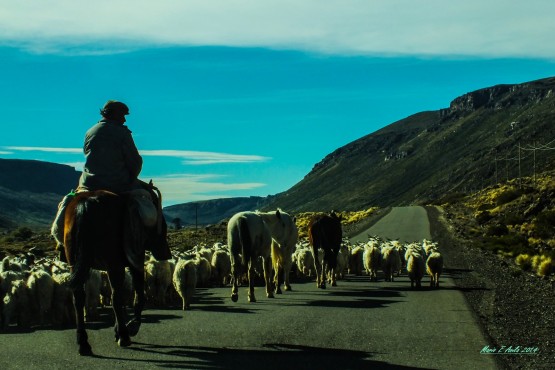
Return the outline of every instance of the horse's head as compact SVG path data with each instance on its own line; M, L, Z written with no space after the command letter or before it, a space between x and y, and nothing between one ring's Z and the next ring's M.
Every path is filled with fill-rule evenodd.
M146 248L151 251L154 257L158 260L167 260L172 258L167 239L167 224L162 211L162 196L160 190L153 185L151 180L148 189L151 193L152 198L157 210L157 221L154 226L147 228Z

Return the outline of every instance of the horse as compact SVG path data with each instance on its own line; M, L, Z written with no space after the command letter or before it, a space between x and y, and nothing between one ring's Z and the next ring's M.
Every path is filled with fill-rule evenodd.
M341 218L333 211L329 214L318 214L311 219L308 227L309 241L312 247L317 278L317 288L326 289L326 278L328 270L333 272L337 264L337 258L342 242L342 235ZM324 253L322 262L319 261L318 249L322 249ZM334 274L332 273L332 286L336 286Z
M264 213L260 212L259 214L264 220L270 231L272 238L271 252L272 262L274 269L274 285L276 294L282 294L279 277L281 271L283 274L284 289L287 291L291 290L289 277L292 266L292 258L296 245L298 237L298 230L295 223L295 219L278 208L278 210Z
M242 268L247 268L249 285L248 298L248 302L256 302L254 291L254 280L256 261L259 257L263 259L263 272L266 290L266 294L269 299L274 297L271 284L271 271L272 267L271 252L271 248L272 238L268 227L260 215L254 212L239 212L232 216L227 225L227 236L231 257L232 291L231 298L233 302L238 302L238 281L242 273Z
M76 337L80 355L93 356L92 348L89 343L84 321L85 292L84 287L91 268L106 270L112 290L111 300L115 319L115 338L120 347L131 346L131 337L138 333L141 323L141 314L145 304L144 287L144 263L145 249L148 248L157 259L168 259L172 256L166 239L167 225L161 212L161 194L152 184L149 193L155 197L154 190L158 193L157 211L158 215L156 225L145 227L139 217L138 205L129 194L116 194L105 190L89 191L77 193L67 207L64 220L64 252L71 269L70 286L73 292L77 323ZM124 286L126 266L131 273L135 295L133 318L126 324L126 317L124 297L125 291Z

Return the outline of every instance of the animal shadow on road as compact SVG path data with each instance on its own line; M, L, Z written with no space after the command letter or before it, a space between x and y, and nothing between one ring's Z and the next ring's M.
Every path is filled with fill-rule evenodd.
M244 348L224 348L181 346L166 346L143 343L136 343L138 347L130 347L131 350L139 352L150 352L157 357L167 355L172 360L143 360L158 367L171 368L234 369L246 370L299 369L316 369L320 370L331 369L396 369L405 370L421 368L396 365L381 361L372 360L372 353L362 351L304 346L300 345L276 344L265 344L260 349Z

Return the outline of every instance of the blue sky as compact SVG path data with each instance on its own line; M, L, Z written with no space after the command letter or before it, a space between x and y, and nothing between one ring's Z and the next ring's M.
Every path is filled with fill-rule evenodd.
M509 0L449 0L418 0L176 1L46 1L36 2L0 2L0 102L1 114L0 158L33 159L68 164L80 169L83 162L82 143L86 130L99 120L98 109L110 98L128 103L131 112L127 122L145 162L141 178L154 180L163 192L166 205L214 198L277 194L299 182L320 160L335 149L416 112L446 108L455 97L477 89L503 83L518 83L555 76L555 44L551 40L555 30L555 2L548 0L513 1Z

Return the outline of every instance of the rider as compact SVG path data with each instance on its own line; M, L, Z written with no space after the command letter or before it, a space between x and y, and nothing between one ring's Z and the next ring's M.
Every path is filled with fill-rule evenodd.
M138 180L138 176L142 168L143 161L137 149L129 129L124 124L126 120L125 116L129 114L129 109L125 103L109 99L100 111L102 117L100 121L87 131L83 148L86 160L79 182L77 192L83 191L108 190L118 194L136 189L144 188L142 181ZM52 226L51 233L57 241L57 249L63 250L63 236L65 208L74 196L73 191L60 202L57 214Z

